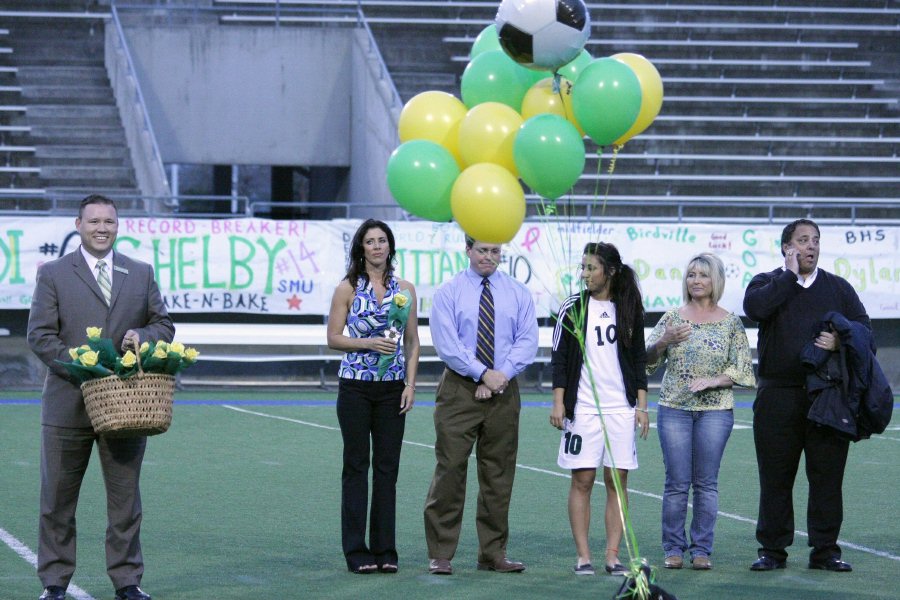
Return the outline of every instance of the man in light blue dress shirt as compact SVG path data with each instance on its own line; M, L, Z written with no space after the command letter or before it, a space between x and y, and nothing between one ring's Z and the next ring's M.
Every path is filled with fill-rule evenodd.
M436 435L435 449L437 464L426 502L424 516L430 574L452 575L451 561L457 548L465 499L467 466L473 446L477 443L477 464L479 484L476 524L479 541L478 569L502 572L522 572L526 567L521 563L508 560L506 552L509 531L508 515L517 455L520 400L516 376L533 362L538 345L538 327L532 295L524 285L497 269L502 257L500 245L478 242L467 236L466 245L469 267L441 286L435 295L430 318L431 333L435 349L446 367L437 389L434 416ZM486 278L493 296L494 316L493 364L486 364L476 357L476 340L478 333L479 306Z

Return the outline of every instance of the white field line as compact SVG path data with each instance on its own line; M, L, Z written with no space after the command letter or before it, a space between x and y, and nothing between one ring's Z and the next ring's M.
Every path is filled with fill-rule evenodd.
M36 569L37 567L37 559L36 555L33 551L11 534L0 526L0 539L18 555ZM96 600L94 597L76 585L70 582L67 591L68 595L78 600Z
M335 431L339 431L338 427L324 425L296 419L249 410L226 404L221 406L228 409L256 416L278 420ZM849 548L881 557L900 562L900 556L894 555L887 552L852 543L845 540L838 540L838 544L845 548ZM554 471L517 463L517 468L562 478L570 478L569 472ZM756 524L756 520L736 514L718 511L718 516L749 524ZM628 493L662 501L661 495L628 488ZM403 440L404 444L426 448L434 449L433 445ZM808 533L801 530L794 530L797 536L808 538ZM595 485L602 485L602 481L596 481ZM692 502L687 505L692 506Z

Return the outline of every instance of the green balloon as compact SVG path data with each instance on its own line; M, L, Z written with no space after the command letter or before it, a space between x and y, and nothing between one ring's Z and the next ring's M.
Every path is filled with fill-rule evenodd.
M453 185L460 172L459 166L449 151L437 143L426 140L411 140L400 145L391 155L388 161L386 170L388 187L400 206L412 214L431 221L448 222L452 220L450 198Z
M595 60L584 69L573 86L572 99L573 111L578 122L587 135L597 144L602 146L611 144L629 130L636 120L640 111L642 95L639 79L629 65L608 57Z
M474 41L469 54L470 60L483 53L489 51L502 49L500 45L498 36L495 25L491 24L484 28L478 35Z
M545 113L534 116L523 123L518 132L513 146L513 156L516 167L522 180L537 193L546 198L554 199L566 193L581 176L585 163L585 149L583 139L574 125L564 118L555 114Z
M463 73L461 80L461 96L463 102L469 109L484 102L500 102L519 112L525 95L535 80L534 72L516 63L503 50L490 50L480 54L471 61Z
M577 82L578 77L593 60L592 56L586 50L582 50L577 57L570 62L558 69L558 74L572 82Z

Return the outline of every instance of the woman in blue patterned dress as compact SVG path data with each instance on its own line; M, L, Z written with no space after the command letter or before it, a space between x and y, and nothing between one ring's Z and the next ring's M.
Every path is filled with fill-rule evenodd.
M396 485L406 415L413 407L419 348L415 289L411 283L393 276L393 263L396 252L393 233L385 223L370 218L360 226L352 239L347 274L334 291L327 328L328 347L346 353L340 365L337 413L344 443L341 505L342 545L348 569L361 575L374 572L396 573L399 567L395 539ZM406 323L390 328L387 317L392 304L401 305L410 304ZM372 469L372 498L368 545L366 539L370 454ZM379 365L381 357L391 357L387 369Z
M665 313L653 330L647 342L647 371L652 374L663 362L667 362L659 396L657 426L666 471L662 511L662 543L665 554L664 567L674 569L683 567L683 552L689 552L694 570L709 570L718 506L717 478L722 457L734 423L732 386L736 385L752 387L755 383L748 340L741 319L717 305L724 291L725 279L724 265L718 257L704 252L689 260L683 279L684 305ZM689 488L693 488L693 514L690 530L690 545L684 536Z

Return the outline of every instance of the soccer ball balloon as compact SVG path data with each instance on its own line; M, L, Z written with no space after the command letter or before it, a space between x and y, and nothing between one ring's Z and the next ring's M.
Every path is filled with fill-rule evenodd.
M590 16L583 0L502 0L495 21L501 47L515 61L527 67L540 70L555 70L575 59L582 50L590 32Z

